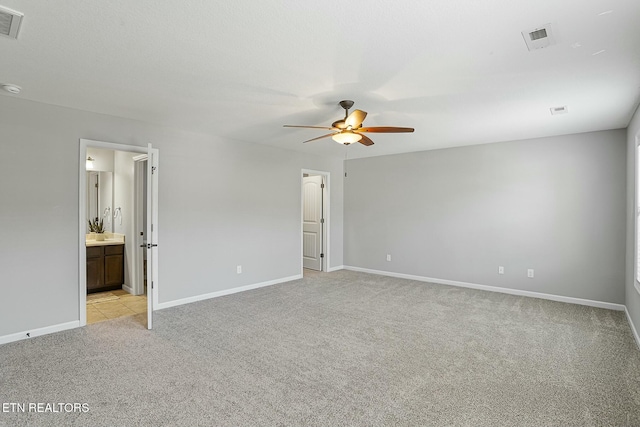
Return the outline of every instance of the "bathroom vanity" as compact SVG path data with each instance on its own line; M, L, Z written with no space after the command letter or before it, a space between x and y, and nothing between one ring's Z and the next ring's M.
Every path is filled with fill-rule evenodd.
M86 240L86 271L87 293L99 292L118 289L122 288L124 281L124 239L108 239L104 241Z

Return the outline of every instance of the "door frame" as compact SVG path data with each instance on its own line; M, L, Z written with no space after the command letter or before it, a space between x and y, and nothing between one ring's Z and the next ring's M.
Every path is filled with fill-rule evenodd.
M143 266L144 254L145 249L140 246L146 239L146 235L147 230L142 228L145 220L143 217L144 205L148 201L143 197L144 191L144 180L146 176L146 167L142 164L148 160L148 154L142 154L133 158L134 162L134 234L135 241L134 244L135 251L133 255L134 267L134 279L132 285L132 290L134 295L141 295L145 294L144 289L144 270ZM145 235L141 241L139 233L142 229Z
M304 182L303 178L305 174L322 176L325 184L323 191L323 209L322 216L325 220L322 229L322 252L324 255L324 259L322 263L321 271L326 272L330 271L330 231L330 172L302 168L300 175L300 229L299 233L300 239L300 250L299 254L300 270L300 274L303 275L304 268L303 265L303 234L304 212Z
M79 317L80 327L86 326L86 294L87 290L86 279L86 206L87 189L86 174L86 160L88 147L105 149L110 150L144 154L148 154L148 147L115 143L86 139L80 139L79 146L79 178L78 197L79 201L78 232L78 257L79 261L78 268ZM156 285L156 296L157 294L157 283Z
M638 185L640 181L640 131L635 135L634 154L634 186L633 184L634 192L633 199L634 207L633 226L634 234L633 232L634 246L634 264L633 262L634 278L633 283L637 292L640 293L640 274L638 273L640 270L638 263L640 263L640 241L639 237L640 231L638 228L640 207L640 189Z

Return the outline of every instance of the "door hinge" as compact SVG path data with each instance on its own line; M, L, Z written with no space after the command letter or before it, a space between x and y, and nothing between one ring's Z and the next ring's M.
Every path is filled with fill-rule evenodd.
M154 174L157 168L156 166L152 166L151 173Z
M151 231L153 231L153 224L151 224Z
M321 218L320 223L324 224L325 221L324 218Z
M154 289L154 283L152 280L151 284L151 288Z
M322 252L320 255L320 258L324 258L324 254Z
M321 185L322 190L323 189L325 188L325 184L323 182Z

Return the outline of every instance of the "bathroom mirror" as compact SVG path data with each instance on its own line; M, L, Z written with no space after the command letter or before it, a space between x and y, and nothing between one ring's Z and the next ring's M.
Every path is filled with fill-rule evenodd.
M87 171L87 221L96 218L103 219L106 232L113 232L113 173L106 171Z

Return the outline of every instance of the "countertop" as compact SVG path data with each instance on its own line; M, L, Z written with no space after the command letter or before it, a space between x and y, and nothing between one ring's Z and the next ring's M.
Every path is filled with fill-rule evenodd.
M125 244L125 237L123 234L111 233L105 233L105 240L101 241L94 240L93 235L87 234L86 237L86 247L101 246L117 245L121 245Z
M124 241L120 239L105 239L104 241L88 240L86 242L86 246L89 247L98 246L119 245L123 245Z

